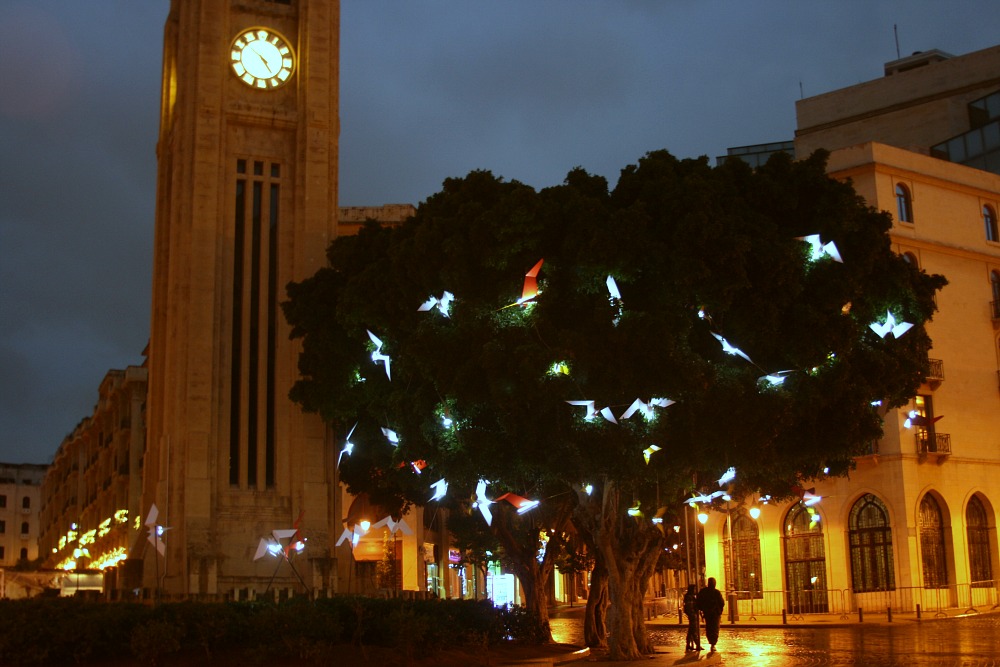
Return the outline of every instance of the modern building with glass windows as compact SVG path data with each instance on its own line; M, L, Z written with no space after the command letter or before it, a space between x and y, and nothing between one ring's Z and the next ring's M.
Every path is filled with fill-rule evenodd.
M950 283L937 295L938 311L926 327L933 342L928 376L908 406L884 413L884 436L862 457L848 477L816 480L801 501L763 504L753 497L709 513L705 526L706 576L716 576L729 592L739 614L880 611L987 610L997 604L1000 565L996 526L1000 504L1000 244L997 232L997 212L1000 208L1000 172L990 167L998 145L991 137L1000 119L1000 46L958 57L935 51L886 64L885 77L798 102L797 156L803 158L820 148L831 151L827 170L834 179L849 180L869 204L892 215L891 242L895 251L927 273L944 275ZM748 511L757 502L758 518L754 520Z

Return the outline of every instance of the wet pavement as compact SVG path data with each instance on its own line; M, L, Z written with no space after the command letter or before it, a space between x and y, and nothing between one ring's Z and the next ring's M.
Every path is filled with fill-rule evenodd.
M949 618L896 617L891 623L884 617L859 622L837 617L823 617L812 622L783 625L780 618L764 619L752 624L723 624L716 653L684 653L686 628L677 624L675 619L657 619L646 624L657 653L644 660L612 663L602 660L600 655L583 658L577 664L596 662L611 665L683 665L695 663L744 667L840 666L901 667L959 666L963 667L1000 666L1000 613L985 613ZM555 641L582 645L582 616L575 610L570 613L557 614L551 621Z

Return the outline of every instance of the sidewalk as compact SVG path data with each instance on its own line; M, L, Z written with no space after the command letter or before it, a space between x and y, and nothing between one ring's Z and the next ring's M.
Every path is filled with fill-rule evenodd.
M978 610L949 609L944 612L930 613L923 612L918 619L916 613L893 613L890 621L888 613L865 612L861 615L817 614L803 616L757 615L752 617L745 614L733 624L726 616L720 630L720 641L724 642L727 631L749 628L775 628L798 629L863 626L885 626L939 621L1000 614L1000 610L987 608ZM723 652L712 653L707 650L687 653L680 646L655 646L654 653L640 660L621 662L610 661L605 654L592 652L586 649L560 657L543 658L537 661L525 661L509 664L528 665L561 665L582 667L587 664L599 664L629 667L641 665L649 667L698 663L708 665L724 664ZM678 623L677 617L662 616L646 621L648 629L683 629L687 623ZM582 617L582 609L565 607L553 610L554 616L565 618Z

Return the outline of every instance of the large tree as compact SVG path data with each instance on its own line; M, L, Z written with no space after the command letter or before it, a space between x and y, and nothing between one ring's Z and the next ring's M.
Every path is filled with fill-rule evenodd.
M787 495L806 479L849 471L853 456L881 433L880 408L902 405L912 396L926 372L929 341L922 325L934 311L933 294L945 280L920 272L890 251L889 216L867 207L850 186L827 178L823 153L797 163L782 155L756 171L735 160L713 170L705 160L679 160L657 151L624 169L613 192L602 178L574 169L562 185L539 191L480 171L445 182L443 190L422 203L413 219L395 229L367 226L358 236L339 239L329 249L330 266L290 288L285 313L304 346L293 398L344 430L358 421L354 452L342 471L349 484L404 504L430 498L429 482L445 478L452 497L473 500L481 480L491 501L508 492L539 502L556 516L574 510L574 523L588 538L609 578L611 657L630 660L650 650L641 614L643 593L664 545L660 526L653 521L664 505L693 490L692 481L716 480L731 467L738 472L730 491ZM881 336L870 327L888 313L915 326L904 334ZM493 530L501 539L515 506L499 501L486 507L497 514ZM398 444L381 437L382 427L398 433Z

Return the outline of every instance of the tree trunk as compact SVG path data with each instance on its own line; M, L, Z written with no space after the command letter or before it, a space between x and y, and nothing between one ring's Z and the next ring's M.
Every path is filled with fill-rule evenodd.
M547 590L547 583L552 567L545 568L538 565L533 558L530 563L515 563L512 568L521 585L525 608L537 617L544 630L546 643L552 641L551 630L549 622L549 610Z
M526 609L537 616L545 634L545 641L552 642L549 614L548 581L555 568L556 559L562 548L564 540L560 531L550 532L544 555L540 563L537 557L541 544L539 537L542 524L529 517L517 515L514 511L497 509L490 529L503 547L508 563L520 582ZM572 503L566 501L550 519L553 525L563 526L572 510Z
M626 516L619 500L619 492L614 483L605 483L601 501L588 503L584 509L590 515L584 517L597 549L607 568L610 605L608 616L608 637L609 657L613 660L639 660L652 651L643 616L644 594L655 567L663 541L662 534L657 527L646 519Z
M584 637L586 645L591 648L607 648L607 636L606 615L608 607L608 572L599 556L592 572L590 593L587 600L584 622Z

